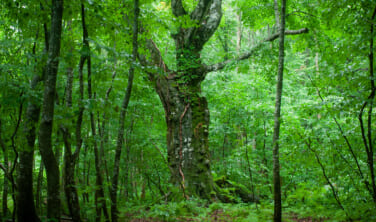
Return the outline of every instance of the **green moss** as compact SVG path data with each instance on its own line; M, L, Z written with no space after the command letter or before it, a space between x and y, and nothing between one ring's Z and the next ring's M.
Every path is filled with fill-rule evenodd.
M226 176L223 175L218 177L214 178L214 183L216 184L217 188L216 188L219 195L219 199L224 202L227 203L238 203L243 202L248 203L255 202L259 202L259 200L257 196L254 197L251 191L243 185L227 179Z

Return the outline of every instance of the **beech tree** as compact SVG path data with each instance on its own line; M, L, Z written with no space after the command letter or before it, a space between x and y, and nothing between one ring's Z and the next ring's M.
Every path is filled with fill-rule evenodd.
M182 190L185 196L198 196L209 199L215 197L212 177L210 169L210 159L208 141L210 116L206 98L201 95L201 84L208 73L223 69L226 65L235 60L242 60L250 58L255 51L265 42L272 41L279 37L280 33L274 33L246 53L235 59L230 59L217 64L208 65L203 63L201 57L201 52L204 46L216 31L222 18L222 0L200 0L191 12L186 11L182 0L171 0L171 7L173 15L178 19L187 19L194 24L189 27L178 26L177 32L172 34L175 45L176 70L170 69L164 61L159 49L152 39L147 40L146 44L152 56L148 62L145 58L141 58L142 64L157 66L158 72L149 72L149 79L153 83L165 110L167 127L167 145L169 166L172 172L171 181ZM308 29L304 28L300 30L286 31L285 35L306 33Z
M60 220L69 221L115 221L134 220L173 221L192 220L209 221L221 218L227 221L266 221L274 217L274 221L291 220L375 221L376 180L374 154L375 115L374 52L376 8L374 0L313 1L187 0L120 0L108 1L100 0L64 1L64 14L61 1L23 1L5 0L0 3L0 193L0 220L25 221ZM285 31L280 24L285 19Z

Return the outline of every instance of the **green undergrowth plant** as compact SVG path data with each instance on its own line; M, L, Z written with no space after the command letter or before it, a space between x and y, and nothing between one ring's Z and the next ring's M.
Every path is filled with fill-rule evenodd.
M237 204L217 202L210 203L205 200L194 198L183 200L179 202L164 202L156 204L148 203L149 204L129 206L121 210L122 214L122 219L131 221L134 219L142 219L150 221L245 221L272 221L272 206L268 203L255 204L241 203Z

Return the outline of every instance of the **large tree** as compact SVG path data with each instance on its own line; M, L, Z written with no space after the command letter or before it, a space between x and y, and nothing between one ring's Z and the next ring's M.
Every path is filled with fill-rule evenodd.
M187 28L179 27L178 32L172 36L175 41L177 70L170 70L164 62L156 45L152 40L148 41L147 45L151 53L151 57L152 63L165 73L162 75L154 74L150 73L149 78L155 84L155 88L165 109L167 128L168 126L167 137L168 160L172 173L171 180L176 185L181 187L185 196L195 195L203 197L210 198L210 194L213 190L213 183L210 171L210 164L208 142L209 111L206 99L200 95L201 89L201 83L204 79L207 72L206 66L201 62L200 53L203 47L213 34L219 25L222 15L221 8L222 0L200 0L194 10L189 14L185 9L181 0L171 0L172 11L175 17L184 17L189 15L190 20L195 22L197 25Z
M210 162L208 142L209 128L209 113L207 99L201 95L201 84L208 72L223 69L232 59L213 65L205 65L201 59L201 52L204 46L218 28L222 15L222 0L199 0L196 6L191 12L187 11L181 0L171 0L172 14L179 20L189 19L190 27L181 25L172 36L175 43L175 57L177 66L175 70L170 69L165 63L159 50L153 40L148 40L146 44L151 54L149 61L141 57L141 63L156 66L159 71L155 72L149 71L149 78L153 83L163 105L166 114L168 163L172 173L171 181L183 191L185 197L190 196L198 196L211 199L214 189L210 166ZM235 60L241 60L249 58L257 48L261 46L263 42L272 41L279 37L279 32L270 36ZM292 31L287 30L284 34L298 34L307 32L307 29Z

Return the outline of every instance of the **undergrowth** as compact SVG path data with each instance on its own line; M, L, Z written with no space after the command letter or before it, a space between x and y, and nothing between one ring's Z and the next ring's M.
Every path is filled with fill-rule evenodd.
M164 221L168 222L177 221L225 221L248 222L267 222L273 220L273 205L271 201L263 201L259 204L246 204L242 203L236 204L222 203L218 202L210 203L204 200L196 199L191 199L178 202L166 202L152 205L148 204L129 206L122 209L122 215L121 217L123 221ZM346 221L345 217L338 211L327 211L327 214L320 214L314 213L315 209L289 208L284 209L283 221L289 222L300 221L305 218L309 221ZM333 217L326 215L332 213Z

